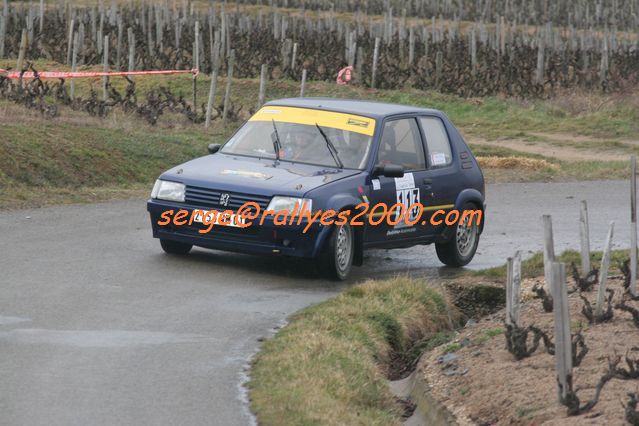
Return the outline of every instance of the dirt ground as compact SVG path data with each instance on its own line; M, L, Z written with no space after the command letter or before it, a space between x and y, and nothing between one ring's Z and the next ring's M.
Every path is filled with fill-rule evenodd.
M432 391L432 395L457 417L459 424L486 425L599 425L603 424L626 425L624 408L628 401L628 392L639 392L639 380L612 379L604 387L597 406L580 416L568 417L566 407L559 403L556 380L554 356L546 353L543 342L532 356L518 362L506 349L506 340L503 332L505 312L502 310L473 324L468 324L459 332L455 341L441 346L423 356L418 367ZM608 370L608 357L622 356L619 366L628 369L624 359L626 355L633 359L639 359L639 329L633 323L631 314L615 309L613 318L610 322L591 325L581 311L584 304L576 291L569 295L571 326L573 334L581 327L589 351L579 367L575 367L573 373L574 389L582 389L577 393L582 405L593 397L596 384ZM525 280L522 284L521 326L536 325L552 337L554 333L553 314L543 312L541 300L533 298L532 288L535 283L543 284L543 278ZM608 280L608 287L615 290L613 304L622 299L622 277L618 276ZM593 305L596 298L596 289L584 294ZM447 358L456 358L448 363L440 357L448 352ZM639 302L628 301L628 305L639 308ZM569 289L575 288L574 281L569 280Z
M530 133L541 140L529 140L514 138L508 139L492 140L476 137L467 137L467 142L476 145L491 146L511 149L517 151L530 154L537 154L564 161L626 161L629 156L627 149L637 145L639 141L629 140L618 141L620 147L608 147L599 144L596 139L583 136L575 136L562 134Z

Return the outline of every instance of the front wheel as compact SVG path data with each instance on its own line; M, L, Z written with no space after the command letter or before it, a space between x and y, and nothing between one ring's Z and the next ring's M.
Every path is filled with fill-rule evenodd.
M320 259L320 268L324 271L333 279L341 281L346 279L350 272L352 266L354 254L354 233L352 227L348 223L343 225L335 226L328 241L326 243Z
M436 250L439 260L447 266L460 267L469 263L473 258L476 252L480 235L479 226L476 220L472 220L473 216L466 216L463 221L458 221L454 227L454 233L447 242L440 243L436 243ZM471 203L466 203L461 210L462 212L470 210L474 210L477 208Z
M168 254L183 255L187 254L192 249L192 245L169 240L160 239L160 243L163 250Z

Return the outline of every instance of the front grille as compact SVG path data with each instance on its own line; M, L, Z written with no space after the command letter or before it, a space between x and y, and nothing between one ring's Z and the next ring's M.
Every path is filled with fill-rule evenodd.
M256 202L262 210L266 209L270 201L271 197L233 192L192 186L187 186L185 194L185 202L190 205L201 207L212 207L218 209L224 209L237 210L239 207L248 202ZM220 197L224 192L230 195L228 207L220 205Z

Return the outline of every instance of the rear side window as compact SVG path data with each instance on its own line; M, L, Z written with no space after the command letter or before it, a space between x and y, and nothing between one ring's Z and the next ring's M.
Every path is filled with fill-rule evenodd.
M402 165L405 170L421 170L425 169L425 163L424 152L418 126L414 118L408 119L401 119L389 121L385 123L381 140L378 157L378 164L391 164Z
M431 166L438 167L448 165L452 163L452 157L450 143L444 126L441 120L435 117L420 117L419 119L424 133Z

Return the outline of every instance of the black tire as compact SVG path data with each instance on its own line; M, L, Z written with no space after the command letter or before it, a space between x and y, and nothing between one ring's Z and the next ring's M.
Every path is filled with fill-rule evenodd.
M330 278L337 281L342 281L347 279L352 267L355 249L355 237L353 229L350 224L346 223L347 224L334 226L331 231L331 235L324 245L322 253L319 259L319 264L320 270ZM345 243L349 247L344 247ZM346 254L344 250L348 251Z
M166 253L176 255L185 255L189 253L193 245L169 240L160 239L160 243L162 248Z
M479 227L475 222L474 227L475 236L472 242L466 242L466 245L462 242L463 238L458 238L458 228L462 225L458 222L450 228L451 234L448 240L445 242L435 244L437 256L441 262L448 266L455 267L461 267L467 265L473 258L476 252L480 237ZM477 207L472 203L468 202L463 205L460 214L467 210L475 210Z

